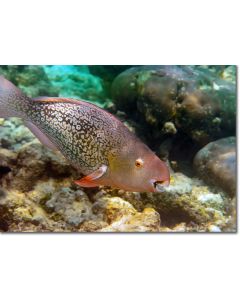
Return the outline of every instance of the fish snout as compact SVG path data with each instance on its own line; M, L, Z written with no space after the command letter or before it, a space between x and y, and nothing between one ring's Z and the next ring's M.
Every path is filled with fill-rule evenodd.
M152 171L150 173L149 171L150 183L151 187L150 188L152 192L163 192L169 186L170 180L170 172L167 163L161 160L156 156L155 157L152 161L152 163L151 167Z
M170 181L170 179L163 180L151 179L150 182L152 187L152 191L155 192L164 192L167 186L168 188Z

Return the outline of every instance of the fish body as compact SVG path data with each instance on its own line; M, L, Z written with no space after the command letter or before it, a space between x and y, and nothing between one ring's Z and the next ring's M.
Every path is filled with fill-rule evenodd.
M159 191L164 186L169 185L169 171L166 165L119 120L108 112L92 104L85 101L65 98L56 98L42 97L34 99L30 99L11 83L2 77L0 77L0 116L4 117L9 117L14 116L22 118L33 133L45 144L60 151L80 172L87 176L75 182L82 186L89 187L101 185L106 185L131 191Z

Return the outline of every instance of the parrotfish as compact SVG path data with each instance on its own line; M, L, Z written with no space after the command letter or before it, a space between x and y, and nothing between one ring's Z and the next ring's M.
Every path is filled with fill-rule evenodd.
M17 117L22 118L26 125L41 142L53 150L57 150L61 152L69 162L77 168L83 177L74 182L84 187L108 186L129 191L144 192L158 192L163 191L170 181L169 170L165 162L161 161L153 152L118 119L108 112L84 100L56 97L41 97L32 99L27 96L19 89L3 77L0 77L0 117Z

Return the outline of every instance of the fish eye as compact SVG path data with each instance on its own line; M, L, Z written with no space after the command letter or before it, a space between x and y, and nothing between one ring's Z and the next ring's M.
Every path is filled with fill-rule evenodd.
M137 168L141 168L142 167L144 163L142 159L140 158L139 158L135 161L135 165Z

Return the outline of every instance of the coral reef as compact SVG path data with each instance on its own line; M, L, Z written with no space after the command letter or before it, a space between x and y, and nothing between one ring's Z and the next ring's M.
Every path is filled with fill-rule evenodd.
M97 103L98 105L103 106L105 101L105 97L104 90L102 84L102 80L98 77L92 75L89 71L87 66L44 66L44 71L54 87L58 89L60 97L68 97L82 99L86 99L91 102Z
M93 76L89 71L88 66L65 66L58 65L54 66L0 66L0 75L4 76L24 91L29 97L48 96L55 96L87 99L87 100L103 106L106 100L102 79L96 76Z
M180 173L172 173L173 181L165 193L154 194L148 193L133 193L104 188L98 189L81 189L72 183L79 175L75 170L69 166L62 156L47 149L35 140L26 144L15 150L2 148L0 152L0 182L1 186L0 205L0 213L1 217L0 228L4 231L50 231L67 232L71 231L130 232L134 231L141 232L202 231L234 231L234 218L226 211L230 204L234 205L234 200L223 192L219 192L205 185L202 181L188 177Z
M194 66L190 67L166 66L142 66L130 68L130 66L2 66L0 72L26 92L29 96L34 97L42 95L83 98L106 108L117 116L133 131L164 159L168 161L171 172L171 183L164 193L137 193L111 189L106 187L96 188L81 188L73 183L81 176L64 158L59 152L54 152L44 147L23 124L18 118L0 119L0 231L21 232L236 232L236 185L235 170L236 166L235 155L236 75L236 68L232 66ZM109 99L111 84L113 80L112 92L114 103Z
M58 88L54 87L44 70L44 66L17 66L12 65L8 66L4 66L0 67L0 75L4 75L8 79L24 91L29 97L48 96L58 96L59 92Z

